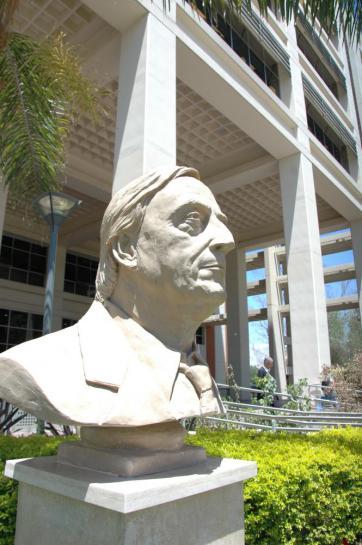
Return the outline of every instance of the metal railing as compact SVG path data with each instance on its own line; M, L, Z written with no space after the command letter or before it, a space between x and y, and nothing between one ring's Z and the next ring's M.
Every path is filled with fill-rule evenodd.
M276 432L280 431L287 432L315 432L324 429L350 426L355 427L362 427L362 413L345 412L333 410L339 408L338 401L327 400L311 396L309 398L291 395L283 392L274 392L273 395L289 400L296 401L300 400L304 402L308 399L312 405L316 404L317 410L307 410L293 409L268 405L261 405L251 402L223 401L225 416L205 417L201 419L202 424L212 428L233 429L252 429ZM254 388L236 387L238 390L252 394L270 395L270 392ZM223 384L218 384L219 388L229 389L230 386Z

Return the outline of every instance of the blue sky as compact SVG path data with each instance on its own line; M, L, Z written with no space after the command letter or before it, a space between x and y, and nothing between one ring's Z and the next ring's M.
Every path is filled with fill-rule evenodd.
M267 330L267 322L250 322L249 327L250 361L252 365L260 365L264 358L269 353ZM330 283L326 285L326 294L327 298L340 297L343 293L347 295L352 294L357 292L356 283L355 279L344 283L340 282ZM346 264L354 262L353 252L351 250L323 256L323 266L328 267L340 264ZM248 305L249 309L256 308L261 308L266 306L266 295L248 296ZM265 279L265 269L264 268L247 272L247 281L257 280ZM348 232L348 229L322 235L321 237L344 232Z

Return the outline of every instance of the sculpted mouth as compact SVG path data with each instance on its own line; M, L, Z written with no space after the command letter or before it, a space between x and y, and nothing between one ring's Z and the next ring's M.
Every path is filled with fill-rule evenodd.
M210 263L208 264L204 264L202 267L202 268L214 270L224 270L224 267L218 263Z

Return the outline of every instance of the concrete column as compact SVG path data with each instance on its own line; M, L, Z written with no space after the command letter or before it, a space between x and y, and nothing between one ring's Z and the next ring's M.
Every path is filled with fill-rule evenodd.
M359 308L361 320L361 328L362 326L362 220L358 220L351 223L352 242L355 266L357 287L357 291L359 303Z
M233 367L235 378L238 384L245 387L250 387L250 368L249 345L248 316L246 265L245 251L241 249L236 249L227 255L226 281L227 291L226 305L227 315L227 330L228 364Z
M7 201L8 189L3 182L1 176L0 177L0 251L1 249L1 245L3 233L3 229L5 220L6 207Z
M286 391L286 375L284 351L284 338L279 308L281 303L278 284L278 275L275 257L275 247L271 247L264 250L264 255L266 282L267 306L269 346L270 354L274 361L273 374L277 382L279 391Z
M285 241L286 245L292 344L294 382L305 377L311 384L320 380L319 376L322 365L330 365L330 354L326 304L317 210L312 165L308 159L300 153L279 161Z
M121 46L117 113L113 192L114 193L133 179L162 165L176 163L176 36L149 12L122 36Z

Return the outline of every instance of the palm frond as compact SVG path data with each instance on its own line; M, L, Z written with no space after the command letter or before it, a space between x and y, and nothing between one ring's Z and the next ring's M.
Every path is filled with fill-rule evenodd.
M310 18L313 24L317 18L322 28L324 28L328 36L332 35L336 27L341 32L343 37L348 39L351 42L359 43L362 30L362 4L361 0L305 0L301 2L298 0L274 0L275 6L280 13L282 19L289 23L292 17L296 18L298 12L299 6L302 6L306 15ZM251 7L251 0L202 0L204 6L208 6L211 12L219 12L223 13L227 10L236 13L240 13L242 5L245 5L250 11ZM268 7L270 3L268 0L257 0L261 15L268 17ZM196 8L197 0L189 0ZM163 2L165 6L167 2Z
M64 144L74 118L82 112L86 112L95 121L104 110L100 105L101 90L81 74L80 62L74 54L72 48L66 45L63 35L58 35L40 44L23 35L13 34L9 40L6 48L0 52L0 169L5 183L9 188L15 200L28 201L39 192L59 190L59 175L64 167Z

